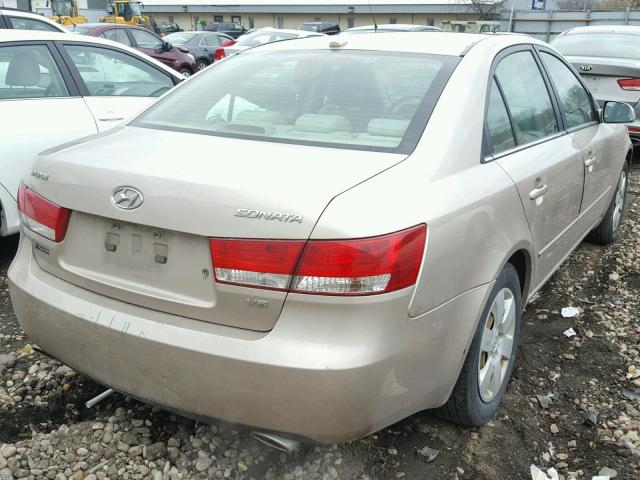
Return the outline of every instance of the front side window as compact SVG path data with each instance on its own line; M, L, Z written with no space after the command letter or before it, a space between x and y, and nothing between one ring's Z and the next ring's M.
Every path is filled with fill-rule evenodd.
M384 52L345 51L334 52L307 50L309 51L261 52L231 57L216 68L202 73L149 110L133 123L138 126L259 140L372 150L405 152L413 150L436 100L458 59L446 56Z
M162 42L159 38L152 34L148 32L141 30L135 29L131 29L130 31L137 44L139 48L143 48L156 50L162 48Z
M5 16L9 23L13 29L28 30L44 31L53 32L59 32L59 29L45 22L29 18L16 17L12 16Z
M558 95L558 99L565 123L565 128L570 129L595 121L597 117L589 94L573 73L562 61L550 54L542 52L541 57L544 65L553 83Z
M170 77L137 58L125 53L105 48L74 45L64 45L65 49L68 53L87 87L91 96L125 96L152 97L159 96L174 86Z
M486 120L492 154L496 154L514 147L516 144L509 116L501 94L496 82L494 78L492 82Z
M539 68L530 51L521 51L508 56L501 61L495 71L495 76L502 89L507 106L511 114L516 140L519 145L532 142L554 134L559 130L550 96Z
M31 45L27 46L0 46L0 100L22 98L61 97L70 95L68 91L61 74L47 47L43 45Z
M216 35L210 34L209 35L205 35L201 41L200 45L203 46L220 46L220 39L221 38Z
M106 30L100 34L100 37L117 42L123 44L127 46L132 46L129 38L125 30L115 28L117 29L112 29Z

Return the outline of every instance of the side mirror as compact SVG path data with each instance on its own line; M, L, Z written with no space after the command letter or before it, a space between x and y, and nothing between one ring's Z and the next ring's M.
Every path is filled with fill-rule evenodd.
M163 41L162 48L161 46L162 51L169 51L172 49L172 45L169 42Z
M621 102L609 101L604 104L602 115L604 123L629 123L635 121L635 112L629 104Z

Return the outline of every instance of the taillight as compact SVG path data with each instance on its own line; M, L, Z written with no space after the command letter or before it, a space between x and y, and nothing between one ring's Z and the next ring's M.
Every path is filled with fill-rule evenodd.
M310 294L341 295L365 295L385 293L405 288L415 284L422 261L426 238L426 226L420 225L409 229L386 235L361 239L292 241L224 239L210 239L212 259L217 282Z
M216 49L214 56L214 60L221 60L226 57L224 56L226 55L223 47Z
M618 79L617 82L620 87L624 90L629 91L640 91L640 78L629 78L625 79Z
M71 210L61 207L46 199L27 187L22 183L19 188L18 197L18 207L23 225L34 232L56 243L61 242L65 237L71 214Z
M640 127L638 127L628 126L628 131L632 133L640 133Z
M237 40L228 40L220 44L222 48L227 47L228 47L232 46L236 44Z

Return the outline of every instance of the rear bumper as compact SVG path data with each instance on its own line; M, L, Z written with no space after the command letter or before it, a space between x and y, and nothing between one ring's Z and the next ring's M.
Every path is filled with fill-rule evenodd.
M0 183L0 210L2 210L2 217L0 217L0 236L5 236L17 233L19 230L19 219L16 200L12 197L6 189Z
M444 404L454 386L479 314L492 285L485 285L472 290L416 319L405 316L412 289L359 302L343 302L327 297L318 298L314 306L290 296L275 328L269 332L255 332L192 320L134 306L81 289L40 270L33 257L31 241L23 235L17 256L9 270L10 295L22 328L44 351L100 382L149 402L202 417L221 419L261 429L287 433L320 442L336 442L362 437L420 410Z

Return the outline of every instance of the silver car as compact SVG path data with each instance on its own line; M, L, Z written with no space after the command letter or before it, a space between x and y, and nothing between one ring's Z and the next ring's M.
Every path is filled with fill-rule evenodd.
M219 59L235 54L250 48L273 42L313 36L323 36L323 34L309 31L288 29L278 29L267 27L246 34L238 38L236 42L228 46L219 48L217 55Z
M640 26L595 26L574 28L564 32L553 40L552 45L562 53L580 73L593 94L601 104L610 100L627 103L635 109L636 117L640 117ZM640 145L640 119L628 124L628 131L635 146Z
M39 348L105 385L142 400L202 418L219 418L250 426L259 437L284 448L294 439L333 442L359 438L419 411L439 407L445 417L464 425L482 425L496 413L513 368L524 306L586 235L602 245L616 240L623 210L631 145L624 124L634 116L627 104L607 104L601 113L579 76L556 51L530 37L429 32L367 34L270 43L215 64L170 92L134 120L113 132L41 153L20 191L22 234L19 251L9 270L10 293L20 323Z

